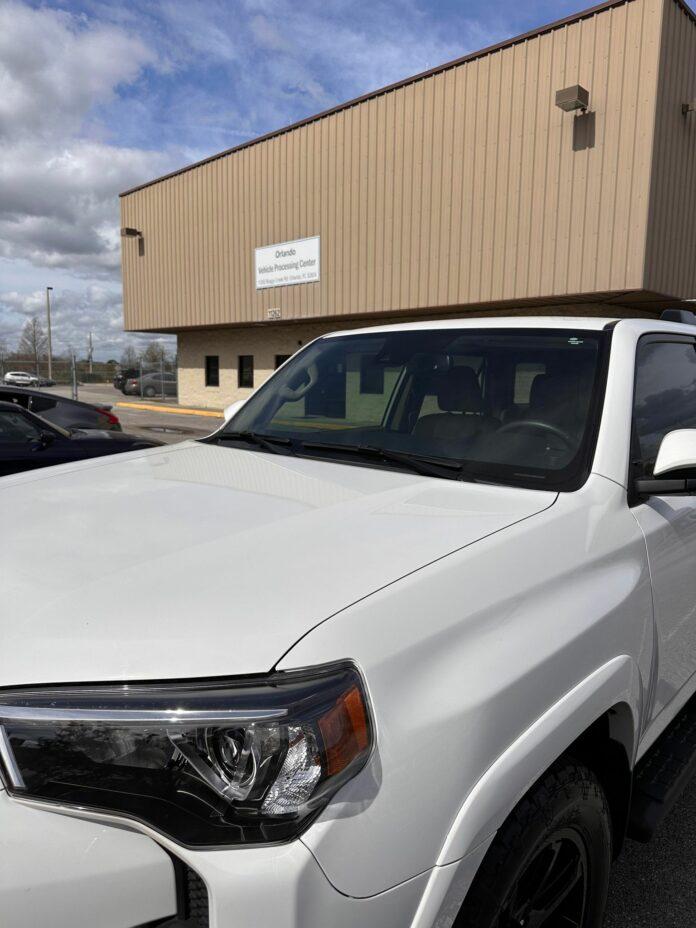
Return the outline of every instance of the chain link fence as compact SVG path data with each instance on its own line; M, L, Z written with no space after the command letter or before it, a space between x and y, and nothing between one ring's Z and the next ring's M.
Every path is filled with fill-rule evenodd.
M145 399L158 399L176 402L178 394L176 363L167 359L156 362L138 361L133 368L106 362L92 362L75 359L58 358L53 360L49 370L47 358L37 362L0 357L0 383L37 388L61 385L70 387L72 397L79 400L80 388L87 384L111 384L127 396Z

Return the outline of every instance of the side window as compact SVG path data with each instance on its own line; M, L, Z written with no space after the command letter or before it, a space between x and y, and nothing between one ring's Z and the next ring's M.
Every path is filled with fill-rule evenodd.
M31 421L21 414L8 410L2 410L0 413L0 442L25 443L40 438L40 429Z
M57 401L50 397L31 396L30 408L34 413L40 414L56 407Z
M645 339L639 344L636 363L636 375L634 409L634 433L641 462L643 476L651 476L654 464L661 441L668 432L679 429L696 428L696 342L690 341L669 342Z

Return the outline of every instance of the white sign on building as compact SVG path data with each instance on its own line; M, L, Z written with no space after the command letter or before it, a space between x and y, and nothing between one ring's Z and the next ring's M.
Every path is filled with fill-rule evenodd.
M320 236L315 236L310 238L255 248L255 266L256 290L261 289L320 281Z

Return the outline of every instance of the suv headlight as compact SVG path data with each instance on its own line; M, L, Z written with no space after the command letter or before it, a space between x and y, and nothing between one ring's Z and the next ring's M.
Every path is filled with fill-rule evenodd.
M131 684L0 691L0 754L9 791L16 796L121 814L144 822L177 841L193 848L283 841L297 836L326 804L335 791L365 765L372 746L373 732L365 689L355 666L344 662L306 672L281 672L254 679L168 684Z

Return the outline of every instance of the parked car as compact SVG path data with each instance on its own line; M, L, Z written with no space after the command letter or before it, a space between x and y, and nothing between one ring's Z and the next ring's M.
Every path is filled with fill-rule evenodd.
M177 379L176 374L168 372L152 372L127 379L122 391L126 395L136 395L145 397L166 396L177 396Z
M40 380L36 375L27 372L19 371L9 371L4 374L3 380L3 384L29 387L34 386L39 386Z
M53 424L16 404L0 401L0 477L24 471L129 451L140 450L157 446L163 442L141 438L118 431L80 430L69 431Z
M113 379L113 387L123 392L126 382L126 381L140 376L140 370L136 368L130 368L126 369L121 369L117 371Z
M122 427L118 418L113 412L110 405L99 406L36 390L0 386L0 401L15 403L53 423L67 429L95 429L120 431Z
M252 395L217 432L205 439L44 475L19 475L1 486L3 524L10 527L2 553L2 647L0 651L0 747L6 791L0 791L3 928L26 924L26 885L31 885L32 914L50 911L53 928L81 925L81 912L109 911L118 925L146 924L186 912L198 924L302 928L494 928L528 926L600 928L611 865L626 836L648 839L694 770L696 663L696 318L678 314L664 320L490 318L369 328L324 336L304 348Z

